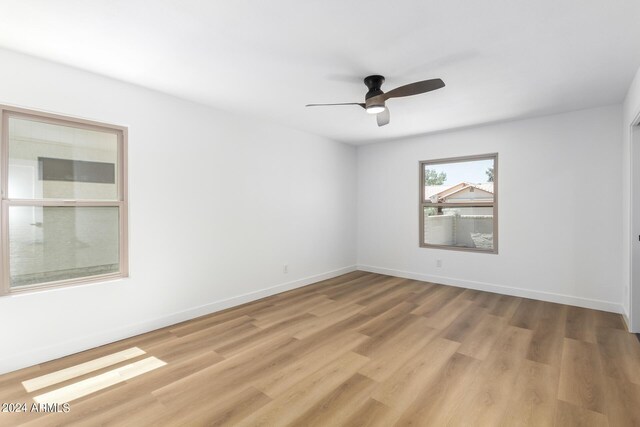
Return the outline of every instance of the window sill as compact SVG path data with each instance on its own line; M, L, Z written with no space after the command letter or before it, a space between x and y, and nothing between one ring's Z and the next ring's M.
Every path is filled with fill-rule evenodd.
M419 244L420 248L433 249L439 249L455 251L468 252L491 254L498 255L498 248L491 249L491 250L476 248L461 247L442 245L434 245L421 243L423 244Z
M84 285L91 285L122 280L123 279L127 279L130 275L122 273L110 273L112 274L107 274L88 277L40 284L22 286L18 288L10 289L6 294L0 294L0 298L4 296L16 296L32 294L44 291L61 290Z

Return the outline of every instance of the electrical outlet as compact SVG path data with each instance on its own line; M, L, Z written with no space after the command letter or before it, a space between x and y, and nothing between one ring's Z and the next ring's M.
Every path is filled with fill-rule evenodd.
M288 273L288 264L284 264L283 267L283 273L286 274Z
M437 259L436 262L436 266L437 268L441 268L442 266L442 261L441 259Z

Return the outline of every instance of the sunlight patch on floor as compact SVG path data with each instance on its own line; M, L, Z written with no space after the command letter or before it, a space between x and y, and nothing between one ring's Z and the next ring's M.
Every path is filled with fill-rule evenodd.
M112 370L104 373L52 391L33 397L34 401L38 403L66 403L88 395L125 381L156 369L166 365L167 363L155 357L149 357Z
M27 392L33 392L89 373L137 357L147 353L136 346L135 347L112 354L64 369L45 375L21 382Z

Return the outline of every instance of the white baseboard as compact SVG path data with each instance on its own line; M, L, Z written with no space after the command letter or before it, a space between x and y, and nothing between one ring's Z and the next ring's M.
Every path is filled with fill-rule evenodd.
M0 374L6 373L52 360L148 332L185 321L276 294L342 275L356 270L356 266L350 266L304 278L222 300L213 302L158 318L152 319L120 328L62 342L52 346L34 349L24 353L11 355L0 360Z
M629 317L625 309L624 312L622 314L623 320L628 331L632 333L633 333L632 329L630 325L631 325Z
M358 270L423 281L465 288L521 297L588 308L621 314L625 313L622 305L614 302L598 300L561 294L525 289L474 281L465 280L453 278L391 269L364 265L357 265Z

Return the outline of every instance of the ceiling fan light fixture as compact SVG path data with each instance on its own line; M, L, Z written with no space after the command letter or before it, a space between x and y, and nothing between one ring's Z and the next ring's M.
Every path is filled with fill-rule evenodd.
M366 107L366 112L369 114L376 114L380 113L384 111L386 107L383 105L371 105Z

